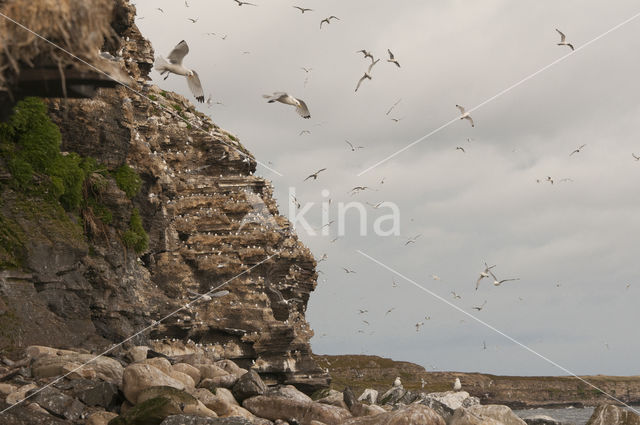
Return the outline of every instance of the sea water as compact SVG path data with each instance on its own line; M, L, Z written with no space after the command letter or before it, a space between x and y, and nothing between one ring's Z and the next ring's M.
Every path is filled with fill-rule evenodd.
M594 410L593 406L583 408L571 408L549 409L541 409L515 410L514 411L519 417L524 418L539 415L545 415L564 423L579 425L585 425L591 416Z

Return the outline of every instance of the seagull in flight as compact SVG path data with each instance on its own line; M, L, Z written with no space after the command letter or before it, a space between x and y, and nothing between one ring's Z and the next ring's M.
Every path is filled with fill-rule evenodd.
M585 144L582 145L574 150L568 155L570 156L574 155L572 154L580 153L582 149L587 145Z
M343 267L342 269L344 270L346 274L355 274L356 272L347 268Z
M640 156L639 156L634 153L632 153L632 157L636 160L634 161L640 161Z
M461 299L461 296L456 293L455 291L451 291L451 293L454 299Z
M359 309L359 314L364 314L368 313L368 310L364 309Z
M193 95L195 96L198 102L203 103L205 99L203 89L198 75L196 71L187 68L182 65L183 59L189 52L189 48L186 42L183 39L170 53L166 59L161 56L157 57L154 63L154 67L161 75L165 75L165 81L171 73L184 76L186 77L188 86Z
M362 191L369 189L369 187L365 186L357 186L353 188L352 188L349 193L351 193L351 195L354 195Z
M363 53L365 59L368 58L370 58L372 62L375 60L375 59L371 53L365 49L361 49L361 50L355 52L358 53Z
M325 23L330 24L332 19L335 19L340 20L339 18L333 15L332 15L328 17L322 20L321 19L320 26L320 30L322 27L323 23Z
M372 69L379 61L379 59L374 61L369 65L368 69L360 79L356 87L355 91L357 92L361 84L365 79L369 79L370 80L372 79L371 74Z
M195 24L200 19L198 18L194 18L196 19L190 18L186 18L190 21Z
M292 96L287 93L283 92L276 92L271 95L263 95L263 99L264 98L268 99L268 103L278 102L289 105L294 106L299 115L306 119L310 118L310 113L308 108L305 102Z
M386 115L389 115L396 106L400 103L402 99L400 98L390 107L386 113Z
M347 143L352 151L354 151L354 152L359 149L363 149L365 147L363 146L355 146L350 142L347 140L345 140L345 143Z
M305 181L311 178L313 178L313 180L317 180L319 173L326 170L326 168L323 168L311 174L303 180Z
M389 119L393 121L396 123L400 122L403 118L404 119L404 117L402 118L397 118L393 117Z
M239 5L237 6L248 5L257 6L257 5L252 3L239 0L233 0Z
M517 281L521 279L519 278L515 278L498 280L494 275L494 280L493 285L495 286L499 286L503 283L511 281Z
M396 280L392 278L392 287L398 287L398 285L396 281L394 281Z
M482 279L490 277L490 275L493 275L491 271L496 265L490 266L489 267L485 261L485 267L484 271L480 273L480 275L477 280L475 289L478 290L479 284Z
M464 107L460 105L456 105L456 106L460 111L461 115L460 119L466 119L470 122L472 127L474 127L475 126L473 120L469 114L469 113L466 112Z
M395 307L391 307L393 308L388 309L385 314L386 315L387 315L393 311L394 309L395 311Z
M388 58L387 62L393 63L399 68L400 68L400 64L399 63L395 58L394 54L388 48L389 60Z
M410 244L411 243L415 243L415 241L422 235L420 234L417 235L413 237L407 238L408 239L406 243L405 242L405 246Z
M162 13L164 13L164 10L161 8L155 8Z
M456 150L459 150L463 152L464 153L466 153L465 149L462 147L458 146L457 145Z
M419 332L421 327L424 325L424 322L418 322L415 324L416 330L416 332Z
M293 8L295 8L301 11L302 15L303 14L308 11L313 11L313 9L305 8L298 6L293 6Z
M556 30L559 34L561 38L560 42L556 44L559 46L566 46L570 47L572 51L575 50L573 45L571 43L567 43L565 34L560 31L561 30L556 29Z
M299 134L299 136L302 136L304 134L311 134L311 131L307 130L302 130Z
M487 301L485 300L483 304L479 306L473 306L472 308L478 311L481 311L484 307L486 305Z

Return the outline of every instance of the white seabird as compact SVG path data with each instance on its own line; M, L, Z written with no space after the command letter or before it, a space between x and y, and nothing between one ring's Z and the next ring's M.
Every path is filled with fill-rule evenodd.
M401 377L396 377L393 383L393 386L396 387L401 387L402 385L400 378Z
M456 107L460 110L461 114L460 120L465 119L466 119L470 122L472 127L475 127L473 119L470 117L469 113L466 112L464 107L460 105L456 105Z
M170 53L166 59L160 56L157 57L154 64L154 68L162 75L166 74L165 79L172 73L179 75L185 76L190 90L196 98L198 102L204 103L204 92L198 75L196 71L187 68L182 65L183 59L189 52L189 48L186 42L183 39Z
M459 378L456 378L456 379L453 386L453 390L456 391L460 391L462 387L461 388L461 383Z
M556 29L556 31L560 34L561 38L561 41L556 45L562 46L566 46L570 47L572 51L575 50L573 45L571 43L567 43L565 34L560 31L561 30Z
M297 111L299 115L306 119L310 118L310 113L308 108L304 101L300 99L293 97L287 93L283 92L276 92L271 95L263 95L264 98L268 99L268 103L280 102L288 105L295 106Z
M369 65L368 69L360 79L357 84L355 91L356 92L357 92L361 84L365 79L369 79L370 80L372 79L371 74L372 69L379 61L379 59L374 61Z

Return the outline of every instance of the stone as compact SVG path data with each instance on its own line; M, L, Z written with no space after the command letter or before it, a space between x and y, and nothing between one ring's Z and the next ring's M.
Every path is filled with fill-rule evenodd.
M401 385L397 387L393 387L387 391L380 397L379 402L381 405L390 404L395 404L405 395L406 391Z
M217 389L214 393L206 389L200 388L194 391L193 395L208 408L214 411L219 417L231 417L236 416L255 421L256 417L250 412L239 405L229 390L222 388Z
M199 387L211 389L214 388L227 388L229 389L233 387L238 380L238 378L231 374L227 374L227 375L215 377L216 378L210 378L202 379L199 384Z
M43 413L39 410L35 410L21 404L8 409L12 405L0 401L0 411L4 411L1 417L1 421L2 425L71 425L70 421L65 420L55 417L48 413Z
M341 392L331 389L324 397L317 400L317 402L336 406L348 409L348 407L344 400L344 396Z
M138 395L145 389L150 387L167 386L181 390L185 390L185 385L181 382L165 374L159 369L151 365L142 363L134 363L125 368L123 376L123 392L125 396L132 404L136 404Z
M433 410L420 404L416 404L390 412L381 413L374 416L368 416L353 418L345 421L340 425L430 425L446 425L445 421Z
M44 356L51 356L53 357L67 355L74 355L78 354L76 351L60 349L44 346L33 345L29 346L25 349L25 354L30 358L37 359Z
M115 359L104 356L96 358L96 355L71 352L67 350L62 350L63 354L54 356L45 353L37 357L31 368L33 376L37 378L57 377L77 369L75 373L77 377L92 379L97 378L118 385L122 383L123 370L123 366Z
M609 404L598 405L586 425L640 425L640 415L637 414L621 407Z
M185 387L188 391L192 391L195 387L195 383L193 379L190 375L174 370L170 370L169 376L183 383Z
M21 401L26 397L28 391L32 390L37 388L37 385L33 384L28 384L20 387L10 394L5 399L6 403L12 405Z
M214 363L217 366L221 368L231 374L239 378L248 372L246 369L240 368L237 364L230 360L221 360Z
M27 408L31 410L45 414L49 414L49 412L45 409L44 409L39 405L36 403L31 403L27 405Z
M121 400L118 386L112 383L100 381L84 381L72 381L72 391L74 396L88 406L98 406L108 410L116 407Z
M107 425L158 425L168 416L181 414L182 411L178 403L173 400L163 397L159 397L150 399L138 404L124 413L110 421Z
M264 394L266 390L266 386L260 377L258 373L252 370L241 376L232 388L232 392L236 400L241 403L241 402L250 397Z
M190 415L174 415L166 418L160 425L253 425L252 422L242 418L206 418Z
M147 357L147 352L149 351L149 347L145 346L135 346L128 351L128 355L132 362L140 362L144 361Z
M13 385L5 383L0 383L0 397L4 397L3 398L17 390L17 387Z
M231 374L224 369L216 365L208 364L198 364L194 366L199 370L202 379L206 379L213 378Z
M525 425L527 424L508 407L503 405L473 405L466 410L484 419L489 418L494 419L505 425Z
M162 371L162 372L169 375L173 370L172 366L168 359L161 357L150 358L145 359L140 363L151 365Z
M268 396L261 395L249 398L243 401L243 406L253 414L259 417L271 420L281 419L289 422L296 421L303 425L308 425L313 419L329 425L336 425L340 424L351 416L348 410L334 406L324 404L315 402L304 401L278 396Z
M101 412L96 412L90 415L87 419L85 425L108 425L109 421L119 416L115 413L106 411L99 411Z
M357 400L356 400L355 396L350 388L347 386L343 392L343 401L347 408L354 417L372 416L377 415L381 413L387 412L379 406L374 406L366 405Z
M27 396L31 396L29 400L37 404L44 409L56 416L65 418L72 421L76 421L81 418L85 408L84 404L76 399L67 395L55 388L51 387L45 387L39 391L35 389L27 392Z
M137 404L155 398L162 397L173 400L175 402L179 405L197 405L197 399L193 396L186 392L169 386L155 386L144 389L140 392L137 398Z
M194 385L198 384L201 378L201 373L199 369L189 364L185 363L177 363L172 366L173 370L179 372L183 373L190 376L194 380Z
M479 404L479 399L476 397L471 397L467 391L448 391L446 392L434 393L430 393L422 396L422 400L435 400L443 404L453 411L462 407L470 407Z
M428 407L435 411L437 413L448 423L450 419L454 414L454 410L445 404L434 398L425 398L417 402Z
M267 392L268 395L285 397L301 401L313 401L312 398L300 391L293 385L281 385L274 388L269 388ZM336 392L338 391L332 390Z
M463 408L458 408L454 413L450 419L447 423L449 425L505 425L497 420L492 418L484 418L472 413L467 410Z
M563 425L561 422L551 417L544 415L533 415L535 416L530 416L523 419L527 425Z
M376 404L378 396L378 391L368 388L367 390L366 388L358 399L358 401L363 401L372 404Z

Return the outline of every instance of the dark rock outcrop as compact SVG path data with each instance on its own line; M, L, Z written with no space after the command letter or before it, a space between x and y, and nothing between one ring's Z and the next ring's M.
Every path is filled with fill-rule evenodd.
M18 270L0 270L0 341L10 355L34 344L62 347L82 347L94 353L121 341L171 313L181 310L149 331L135 337L129 344L149 345L153 351L174 357L201 356L212 359L232 359L247 368L251 363L267 384L292 384L309 393L328 385L329 377L312 359L309 341L313 333L305 319L306 304L316 285L315 259L294 234L288 221L279 214L269 181L253 175L257 162L235 137L215 125L184 98L146 83L153 60L153 50L134 25L135 8L123 0L115 1L111 14L112 37L107 37L102 49L124 57L118 64L132 78L132 88L100 89L92 99L49 100L49 112L62 134L62 150L94 158L111 171L126 163L142 178L142 189L132 200L109 178L101 192L101 201L112 217L108 225L91 227L91 223L80 223L79 217L42 208L37 199L28 199L28 212L19 194L4 188L0 216L13 221L20 230L25 261ZM143 226L149 237L149 248L139 255L125 248L121 240L134 208L140 211ZM223 298L196 302L183 309L190 300L190 291L202 293L223 284L230 294ZM5 170L0 160L0 175Z
M620 407L609 404L604 404L597 407L586 425L640 425L640 415Z

